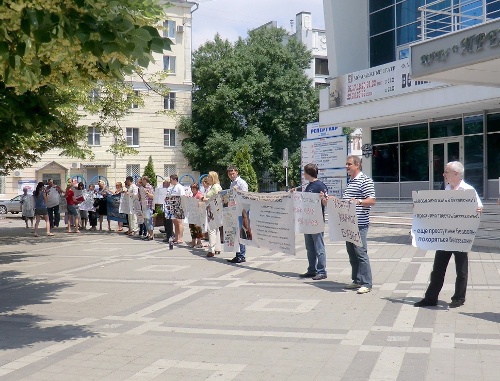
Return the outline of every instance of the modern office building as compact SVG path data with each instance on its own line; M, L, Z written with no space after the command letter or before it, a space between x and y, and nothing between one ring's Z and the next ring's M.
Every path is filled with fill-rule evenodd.
M96 157L92 160L79 160L58 155L60 150L53 150L46 153L39 162L30 167L15 171L8 176L0 177L0 197L9 198L22 193L22 187L26 184L31 184L51 178L58 184L63 183L69 178L85 179L87 183L96 182L99 178L108 180L112 188L116 181L124 181L127 175L135 176L141 176L151 155L156 174L166 178L171 174L186 175L185 182L191 182L192 178L197 180L199 175L191 170L181 151L181 142L183 137L176 129L179 117L190 114L192 85L191 70L191 12L196 3L182 0L172 2L172 6L167 9L168 18L164 23L161 33L172 40L171 50L162 54L153 53L156 63L149 66L145 72L145 76L164 70L169 71L169 75L164 81L170 90L168 97L163 97L148 89L146 84L136 76L127 78L133 85L134 90L145 95L143 106L133 105L130 114L120 121L128 145L138 151L138 155L128 155L124 157L115 157L108 150L113 141L112 136L103 136L98 129L89 126L87 135L88 143ZM94 120L88 117L81 122L87 125ZM95 91L90 96L100 96ZM161 113L164 109L173 113Z
M364 170L375 179L378 198L409 199L414 190L441 189L443 185L442 173L446 162L460 159L465 165L465 179L475 187L482 198L492 200L499 198L500 156L500 8L500 0L324 0L325 19L330 81L330 87L321 91L320 125L361 128L363 136Z

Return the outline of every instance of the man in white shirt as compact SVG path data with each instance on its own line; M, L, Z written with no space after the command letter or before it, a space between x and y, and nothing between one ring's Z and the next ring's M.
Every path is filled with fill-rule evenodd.
M184 230L183 221L183 216L175 215L173 217L173 221L175 232L175 238L174 243L183 243L183 234ZM169 192L171 196L181 196L185 195L185 191L183 186L178 182L178 176L174 174L170 176L170 180L171 188Z
M228 176L231 181L230 187L237 190L241 191L248 192L248 186L247 182L240 177L238 169L235 165L230 165L227 169ZM233 263L239 263L246 262L246 246L240 243L239 246L239 251L237 251L235 257L226 261Z
M52 179L48 179L47 184L48 185L46 190L47 194L47 200L46 204L49 218L50 228L52 229L59 226L60 218L59 206L61 197L60 196L61 192L62 192L59 186L55 186Z
M452 254L455 256L456 274L455 292L451 299L452 301L449 305L450 309L462 306L465 302L468 276L468 252L462 252L438 250L435 255L434 262L429 284L424 299L414 304L415 307L437 306L438 297L443 285L447 267ZM464 167L460 162L454 161L447 164L443 175L446 185L445 190L466 190L475 188L463 181L464 173ZM483 207L481 200L476 191L476 198L478 201L477 212L481 214Z
M127 188L126 194L130 197L130 209L128 212L128 231L125 233L128 235L134 235L138 230L137 220L137 216L134 212L133 208L134 202L138 197L138 187L134 184L134 180L132 176L128 176L125 181L125 185Z

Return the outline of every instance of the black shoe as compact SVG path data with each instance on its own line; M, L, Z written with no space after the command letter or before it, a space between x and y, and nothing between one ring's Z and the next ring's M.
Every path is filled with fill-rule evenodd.
M421 301L414 303L414 307L424 307L437 306L437 302L433 302L428 300L424 298Z
M325 274L318 274L311 279L313 280L322 280L327 278L327 275Z
M454 300L449 304L449 308L456 308L461 306L464 305L464 301Z
M246 262L246 259L243 257L239 257L237 256L231 259L227 259L227 262L232 263L241 263Z
M302 278L312 278L316 276L316 274L314 273L303 273L305 274L300 274L299 277Z

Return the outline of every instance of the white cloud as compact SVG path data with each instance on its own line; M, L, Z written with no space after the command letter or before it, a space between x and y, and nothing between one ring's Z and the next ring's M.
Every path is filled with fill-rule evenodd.
M212 40L217 32L224 38L234 41L240 36L245 37L248 30L256 28L270 21L277 21L279 26L290 31L290 20L295 20L295 15L301 11L312 12L313 28L324 28L323 5L323 0L206 0L199 0L199 9L193 13L193 48L195 49L208 40Z

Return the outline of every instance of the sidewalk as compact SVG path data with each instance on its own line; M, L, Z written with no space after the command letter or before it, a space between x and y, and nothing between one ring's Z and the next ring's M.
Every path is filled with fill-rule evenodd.
M466 305L449 311L447 305L453 292L454 264L450 264L438 307L417 309L411 304L423 296L431 269L434 254L411 247L407 228L375 227L369 231L369 248L375 285L372 293L360 295L342 288L350 279L350 268L344 244L327 242L328 279L322 281L302 280L297 277L308 268L302 237L297 236L297 256L248 247L248 262L238 265L228 264L229 253L208 260L203 251L177 247L171 252L160 240L143 242L112 233L65 234L62 228L55 231L56 237L34 237L17 218L0 221L0 380L169 380L448 380L498 380L500 347L500 256L492 253L470 252L469 286Z

